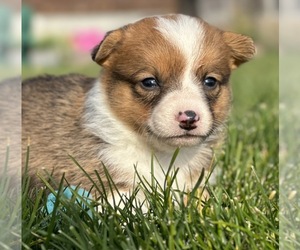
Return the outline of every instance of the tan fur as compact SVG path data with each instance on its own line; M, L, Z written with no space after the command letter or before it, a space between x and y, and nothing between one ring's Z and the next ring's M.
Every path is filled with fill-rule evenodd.
M144 121L149 113L149 107L136 101L136 98L129 96L130 92L123 89L130 89L126 82L129 78L135 82L138 82L147 76L155 75L153 64L157 67L161 77L161 82L168 83L173 82L171 88L176 88L176 81L184 68L185 61L181 57L180 52L165 41L157 31L151 28L153 24L153 19L147 18L139 22L111 32L103 42L100 47L94 60L106 69L103 77L111 78L110 71L112 67L114 72L118 72L124 79L124 88L115 88L114 84L122 85L122 79L115 82L104 80L111 104L116 115L126 123L132 126L136 129L141 129L141 124L136 124ZM231 98L231 90L227 83L232 69L234 69L251 58L255 52L255 48L253 42L249 37L231 32L224 32L214 27L199 19L199 22L204 25L206 37L203 46L208 48L199 59L199 68L195 70L200 80L208 72L218 72L213 75L221 82L226 83L217 88L219 90L208 91L207 95L214 100L211 105L216 121L222 122L226 119L229 111ZM149 93L144 94L142 89L138 85L136 90L146 100ZM148 41L149 36L155 36L155 43ZM176 18L176 15L171 15L166 18ZM145 43L148 46L138 46ZM136 72L141 68L141 72ZM150 100L154 99L151 95ZM139 117L138 122L136 117ZM116 96L120 98L113 98ZM106 55L101 57L102 54ZM150 93L152 95L156 93Z
M78 184L89 184L88 180L71 159L69 155L75 157L91 176L94 176L94 170L96 169L102 172L101 164L97 158L97 149L96 145L101 145L101 139L97 138L84 130L82 126L82 118L86 93L92 86L94 79L85 77L78 75L56 76L43 76L27 80L23 82L22 99L22 126L23 156L23 164L25 163L25 159L28 143L30 147L29 173L34 179L34 186L42 183L37 177L37 172L47 177L45 170L50 174L53 174L54 179L59 182L65 172L66 179L71 183Z
M123 33L122 42L119 41L119 36L115 42L112 54L105 59L99 61L96 57L97 62L103 66L103 83L111 106L117 117L134 129L142 129L142 124L146 119L150 113L150 108L149 103L154 102L158 93L146 91L142 88L137 83L147 77L157 74L157 70L160 74L160 80L166 83L171 83L173 79L178 79L184 67L184 61L180 61L180 56L178 51L174 48L170 47L158 32L148 27L150 20L146 20L138 25L131 26L127 26ZM107 38L109 45L105 39L98 52L99 54L103 50L107 51L106 46L112 47L111 35L114 39L114 32L121 32L118 30L109 34ZM139 99L136 98L130 90L130 85L134 87L134 92L138 93ZM149 36L155 36L155 41L148 41ZM112 78L120 78L116 81L111 81ZM114 76L115 72L119 72L117 76ZM139 46L144 43L148 46ZM128 86L128 78L131 82ZM170 88L175 88L173 84ZM159 48L156 44L160 44ZM176 60L173 59L176 56Z
M128 156L135 164L135 152L130 152L131 148L136 149L144 148L159 154L162 159L166 161L162 152L170 152L175 149L174 145L168 144L168 140L152 134L149 129L149 121L156 107L165 95L181 89L183 76L188 69L189 59L185 58L183 53L172 41L168 41L156 27L156 17L150 17L108 33L104 40L95 48L92 54L93 60L103 67L99 83L93 79L77 75L72 75L56 77L50 76L39 77L25 81L23 85L23 155L30 141L30 152L29 167L30 175L36 176L36 172L42 173L44 169L53 174L54 180L59 181L63 173L70 184L77 185L81 183L85 188L89 188L90 182L84 174L70 159L68 155L72 155L96 182L95 170L104 178L102 160L108 169L117 186L125 192L129 191L133 184L133 167L117 165L109 156L122 149L103 140L91 127L95 130L102 130L96 125L87 125L95 116L91 113L89 118L88 112L93 112L93 107L86 108L86 103L89 99L91 94L96 91L94 87L100 84L106 98L103 104L107 105L106 112L116 118L122 129L131 133L135 139L128 142ZM199 145L194 145L189 148L182 138L182 148L183 156L180 163L185 165L183 160L190 161L183 171L183 183L193 186L201 172L202 168L209 169L212 157L211 147L221 139L221 129L226 121L230 109L231 95L229 79L232 70L250 59L254 53L254 45L250 38L229 32L225 32L213 27L201 20L197 19L204 32L204 38L201 45L201 51L195 51L195 61L191 70L193 74L193 85L197 82L209 107L213 121L210 133L205 140L204 136L197 140ZM144 78L155 77L161 84L160 89L147 90L140 85ZM206 76L211 76L217 79L218 84L213 90L201 85ZM178 15L171 15L164 17L170 20L177 20ZM116 158L116 163L123 160ZM40 183L35 176L35 183Z

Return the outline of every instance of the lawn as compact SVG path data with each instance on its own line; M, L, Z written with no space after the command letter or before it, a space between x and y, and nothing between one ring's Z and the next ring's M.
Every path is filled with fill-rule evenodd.
M300 249L300 192L299 194L300 186L299 178L300 174L300 157L299 152L300 146L299 131L300 133L299 98L299 85L300 73L297 66L299 63L299 52L290 51L286 51L282 55L280 69L280 124L280 207L280 247L283 249Z
M34 190L35 200L29 198L30 191L26 188L31 179L24 177L22 202L23 210L22 237L24 249L208 249L279 249L279 214L278 202L279 198L278 165L278 55L274 53L267 53L258 57L250 63L244 65L234 73L231 79L234 97L232 115L228 125L228 137L221 149L217 150L214 164L220 171L216 185L207 185L211 195L209 200L200 206L196 190L190 194L188 203L186 206L182 194L176 195L177 198L171 199L177 191L168 188L174 179L171 175L166 177L166 187L161 187L145 183L140 188L144 190L151 209L144 215L133 197L125 202L125 208L112 208L103 200L103 206L97 210L92 202L80 200L75 191L73 199L57 198L52 213L47 213L45 206L47 196L45 189ZM24 75L31 75L29 69L25 69ZM47 183L48 189L53 190Z

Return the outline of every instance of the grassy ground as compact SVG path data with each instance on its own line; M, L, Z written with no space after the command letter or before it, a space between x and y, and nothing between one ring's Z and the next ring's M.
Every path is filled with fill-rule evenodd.
M35 190L37 199L33 200L28 197L29 192L26 187L30 180L25 180L23 188L23 249L30 249L279 249L278 192L278 57L274 52L260 57L235 72L232 78L234 97L234 106L231 119L228 126L228 138L221 150L217 152L215 164L221 171L215 186L209 186L211 197L200 210L198 205L199 199L191 193L189 203L186 207L180 194L175 202L170 199L175 191L168 188L168 183L172 182L172 177L166 180L166 189L145 184L144 189L151 208L148 213L144 214L134 200L127 201L124 209L118 208L114 209L105 203L99 211L93 207L93 203L84 202L79 206L75 193L72 200L60 198L56 200L55 207L52 214L48 214L45 209L46 190Z
M4 162L4 168L0 167L0 249L10 250L11 249L20 249L21 245L21 204L20 191L15 182L15 176L11 176L7 175L7 168L8 164ZM6 151L9 152L9 149ZM3 157L3 155L0 156Z
M300 187L299 179L300 173L300 157L299 152L300 146L299 131L300 133L299 90L299 85L300 73L297 66L299 63L299 51L292 53L288 51L282 55L281 59L280 76L281 76L280 83L281 88L280 91L280 245L281 249L300 249L300 191L299 193Z

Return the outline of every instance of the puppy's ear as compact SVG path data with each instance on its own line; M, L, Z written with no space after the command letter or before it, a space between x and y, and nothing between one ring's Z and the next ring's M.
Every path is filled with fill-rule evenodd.
M121 42L123 37L122 33L123 33L121 29L119 29L107 33L103 40L102 39L101 43L96 46L91 53L92 59L100 65L105 67L108 63L108 59L113 52L114 52Z
M231 49L232 55L231 68L234 69L241 65L241 64L246 62L250 60L254 55L256 51L255 48L253 41L251 38L243 35L231 32L224 32L223 35L224 40Z

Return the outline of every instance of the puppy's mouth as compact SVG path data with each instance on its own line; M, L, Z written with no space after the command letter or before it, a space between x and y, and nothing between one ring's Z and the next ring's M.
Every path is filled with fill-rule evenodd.
M149 138L154 137L159 141L163 143L168 145L177 147L190 146L200 145L202 143L206 140L207 136L199 135L195 135L188 133L178 135L170 136L161 136L156 133L150 129L148 127L148 134L150 135Z

